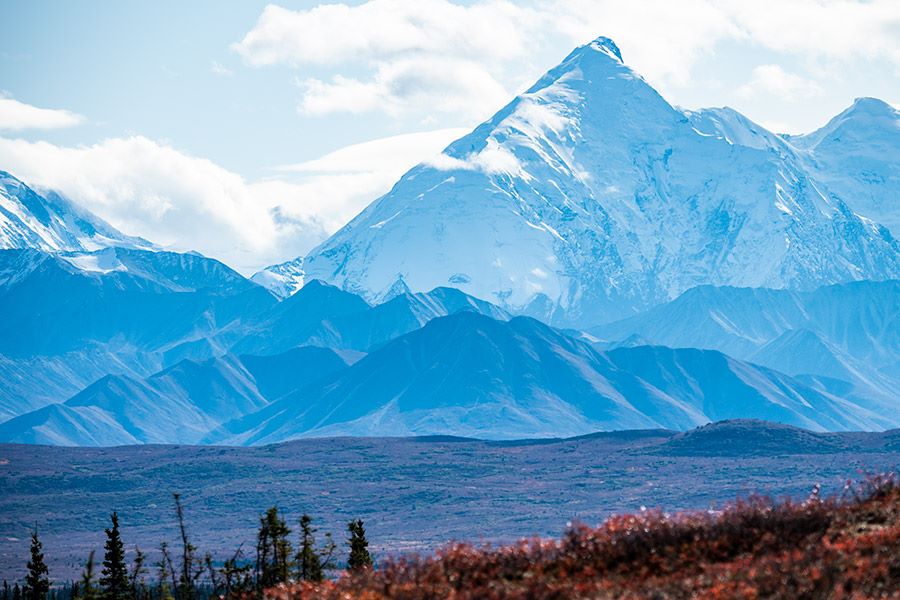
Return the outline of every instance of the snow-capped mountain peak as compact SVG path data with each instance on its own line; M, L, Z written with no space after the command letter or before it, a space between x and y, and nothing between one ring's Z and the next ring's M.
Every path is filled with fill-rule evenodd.
M623 62L621 51L612 39L604 36L600 36L584 47L589 48L596 51L604 53L620 62Z
M400 281L413 292L449 285L507 308L560 323L584 324L607 321L639 311L701 284L806 289L833 282L900 277L900 246L887 231L857 215L819 179L813 178L801 150L728 108L686 113L672 106L621 60L621 54L611 39L599 38L577 49L493 117L448 147L437 159L413 168L387 193L305 258L304 273L379 301Z
M270 266L256 273L251 277L252 281L268 289L279 298L286 298L292 295L302 288L306 280L303 266L304 260L302 256L293 260Z
M873 98L857 98L854 103L818 130L806 135L788 137L789 142L798 149L805 167L829 194L848 204L854 211L888 228L895 239L900 237L900 163L900 111L883 101Z
M813 151L821 145L854 142L864 142L871 139L873 133L881 132L881 136L900 135L900 112L884 101L869 97L856 98L852 105L829 121L824 127L806 136L801 141L802 146Z

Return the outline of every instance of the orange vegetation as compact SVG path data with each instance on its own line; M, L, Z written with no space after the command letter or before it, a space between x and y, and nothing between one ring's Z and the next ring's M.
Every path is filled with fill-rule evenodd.
M448 599L454 600L608 598L900 598L900 487L893 476L871 478L843 499L821 499L816 493L804 502L776 502L760 497L734 503L718 513L694 512L671 514L652 512L613 517L599 527L574 526L559 540L530 540L500 548L478 548L464 544L452 544L429 556L411 556L385 561L374 570L344 575L338 580L319 584L291 584L267 591L266 597L275 600L395 599L400 600Z

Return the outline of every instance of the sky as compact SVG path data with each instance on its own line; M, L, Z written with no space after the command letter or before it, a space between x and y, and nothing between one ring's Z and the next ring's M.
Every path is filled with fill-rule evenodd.
M609 0L522 1L376 0L343 3L200 0L112 1L8 0L0 4L0 167L37 187L56 189L124 231L176 250L197 250L246 273L304 254L387 190L409 168L425 160L490 116L578 46L602 34L613 38L627 62L672 103L685 109L729 105L777 133L811 132L863 95L900 104L900 2L893 0L846 1L640 0L626 3Z

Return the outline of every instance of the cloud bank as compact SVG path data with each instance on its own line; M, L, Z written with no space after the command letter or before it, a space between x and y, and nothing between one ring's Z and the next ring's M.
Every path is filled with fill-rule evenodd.
M353 145L311 161L282 167L278 178L252 182L208 160L183 153L170 146L140 136L107 139L89 146L67 147L40 141L0 138L0 165L31 185L57 190L126 232L179 251L195 250L221 260L248 275L259 268L299 256L344 224L423 157L437 153L463 132L452 129L399 136Z
M42 130L70 127L80 124L85 120L82 116L67 110L41 108L21 102L9 97L0 97L0 130L15 131L30 129L44 129Z
M370 0L359 5L325 4L309 9L292 10L272 4L265 8L254 27L232 47L248 65L257 67L284 64L303 72L312 67L328 67L336 72L328 79L301 76L299 110L305 114L381 112L394 116L411 113L428 105L432 111L470 116L488 114L540 72L529 72L529 61L542 49L564 52L601 34L614 38L630 64L659 87L689 85L696 63L726 41L746 44L758 51L771 51L793 56L816 72L819 86L852 60L886 60L900 70L900 45L895 40L900 27L900 11L893 0L854 1L850 0L765 0L749 3L738 0L654 0L626 3L609 0L555 0L514 4L503 0L483 0L464 6L445 0ZM801 73L792 82L764 70L771 66L765 63L752 76L792 94L810 95L798 87Z

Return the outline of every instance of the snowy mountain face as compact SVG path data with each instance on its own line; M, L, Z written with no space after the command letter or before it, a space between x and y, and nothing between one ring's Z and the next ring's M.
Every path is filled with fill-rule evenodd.
M623 62L614 42L600 38L578 49L523 94L467 136L453 143L435 160L412 169L392 189L304 259L304 276L329 282L376 301L400 284L415 292L449 285L507 308L561 324L581 325L612 321L669 300L691 287L703 284L805 289L828 283L900 277L900 246L887 230L859 216L810 169L810 155L730 110L685 113L671 106Z
M92 214L53 192L39 194L7 172L0 171L0 249L29 248L52 252L66 251L70 252L91 251L113 246L153 250L153 244L140 238L127 236Z
M860 98L849 108L837 116L822 128L808 135L790 137L789 142L802 150L805 163L816 179L824 183L830 194L840 198L858 213L889 228L895 238L900 238L900 129L900 112L881 100L870 98Z
M286 298L292 295L302 288L306 280L305 273L303 266L304 260L302 256L293 260L268 267L254 274L250 280L268 289L279 298Z

